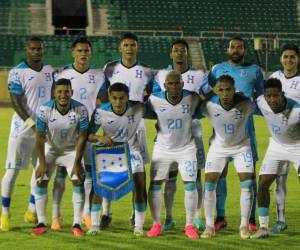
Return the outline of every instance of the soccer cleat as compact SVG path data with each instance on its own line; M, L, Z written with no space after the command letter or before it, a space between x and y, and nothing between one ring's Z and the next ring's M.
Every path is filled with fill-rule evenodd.
M281 221L277 221L275 225L272 229L271 232L272 234L276 234L287 229L288 226L287 226L286 222Z
M100 230L99 226L93 226L88 230L87 235L93 236L97 235L100 231Z
M161 235L162 233L162 225L160 224L153 224L150 230L151 231L149 231L145 234L149 237L156 237Z
M196 231L196 227L193 225L188 225L190 226L186 226L185 229L185 233L186 237L194 239L198 239L199 237L198 233Z
M248 228L249 231L253 232L257 231L257 226L255 224L251 223L249 223Z
M227 222L225 218L221 217L217 217L216 221L215 222L215 226L214 224L215 228L215 232L218 232L223 228L227 227Z
M241 227L240 230L240 237L243 239L249 239L251 235L247 228L248 227Z
M36 228L32 230L31 235L39 235L47 232L47 226L43 223L39 223Z
M201 218L195 218L193 222L193 224L198 230L203 231L205 230L205 226L202 222Z
M2 214L1 217L1 223L0 227L2 231L6 232L9 231L9 215Z
M135 228L134 231L134 235L138 237L143 237L145 235L143 229L139 228Z
M216 228L207 226L205 230L201 235L201 238L206 239L211 238L215 236L215 229Z
M91 217L89 216L82 216L81 220L84 225L89 229L93 228L92 227L92 224Z
M60 215L60 217L54 218L52 220L51 229L54 230L58 230L58 231L62 229L63 221L63 219Z
M108 227L112 220L111 214L107 215L103 215L101 216L100 227L101 230L108 228Z
M250 236L252 237L249 238L254 239L265 238L269 237L269 232L267 228L261 227L260 227L256 233Z
M74 224L72 228L73 235L77 237L82 237L84 236L84 232L81 228L79 224Z
M24 215L24 221L28 223L35 224L37 224L38 220L37 219L37 215L36 213L29 210L27 210Z
M170 231L168 230L173 230L175 228L176 224L176 223L172 218L171 220L165 221L164 225L163 226L163 232Z

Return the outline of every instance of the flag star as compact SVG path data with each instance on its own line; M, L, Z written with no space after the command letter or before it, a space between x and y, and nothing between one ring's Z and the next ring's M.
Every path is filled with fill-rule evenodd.
M124 165L122 164L118 165L121 167Z
M105 163L107 161L104 159L102 159L102 162Z
M114 162L112 160L111 164L114 165Z
M117 158L120 160L118 161L122 161L122 157Z

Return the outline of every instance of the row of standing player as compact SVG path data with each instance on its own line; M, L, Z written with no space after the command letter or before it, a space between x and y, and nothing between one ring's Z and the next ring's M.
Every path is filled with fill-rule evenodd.
M145 89L150 90L151 74L149 68L136 62L137 45L137 39L133 36L128 38L121 40L120 46L120 50L122 54L122 60L108 65L105 70L107 77L112 83L118 81L125 82L130 88L130 99L135 100L142 101ZM74 97L83 102L84 100L91 102L86 104L92 111L95 104L98 90L101 89L101 80L106 81L100 71L94 70L89 68L89 60L91 52L91 47L89 43L78 43L73 45L72 52L75 63L60 73L62 77L69 78L72 82L72 87L78 85L74 92ZM215 66L209 76L224 74L235 74L239 79L235 82L239 82L242 87L235 86L246 95L253 95L255 87L257 92L262 90L261 86L262 76L257 66L243 65L243 59L245 50L243 41L240 39L234 39L230 41L228 50L230 58L229 62ZM190 69L187 62L188 46L183 40L172 45L171 57L173 61L173 68L180 71L184 79L185 85L204 85L205 81L205 76L202 71L197 71ZM28 59L27 64L18 65L19 71L27 67L30 70L35 69L35 73L42 75L47 82L46 86L38 86L38 99L47 98L46 94L52 80L51 77L52 69L48 66L48 72L42 72L47 69L41 65L41 53L33 46L32 50L30 55L30 45L34 44L34 41L27 43ZM15 118L14 124L18 127L12 130L14 137L22 125L22 120L30 124L30 117L34 112L22 109L22 97L26 92L26 85L20 88L11 84L11 90L12 102L19 117ZM11 194L15 179L18 173L18 167L14 167L14 161L8 161L7 167L8 169L2 182L2 196L3 204L2 215L8 215L8 211ZM64 187L64 179L65 175L62 171L57 173L55 181L54 189L53 218L57 221L52 224L60 226L61 222L59 209L61 198L61 191ZM166 229L174 224L171 213L174 194L176 189L174 180L176 178L170 178L166 185L166 189L165 193L167 198L167 219L165 225ZM103 206L103 227L107 226L111 219L107 204ZM32 195L30 207L25 218L35 220L34 199ZM31 76L26 79L26 75L18 75L17 69L11 72L13 84L14 79L30 80ZM91 181L87 172L86 177L86 190L88 191L91 186ZM89 222L89 207L85 206L84 212L86 221ZM217 219L216 230L220 224L220 217L223 219L222 226L225 224L224 215L221 214ZM34 111L43 101L31 103L29 103ZM87 82L95 88L91 90L84 87L82 82ZM224 185L224 181L220 181L221 193L225 191ZM21 162L21 167L27 166L29 159ZM248 70L254 67L254 73L249 77ZM287 52L295 52L297 61L299 56L292 48ZM129 79L129 71L134 79ZM142 81L143 83L136 83L135 79ZM221 205L218 210L218 212L223 210ZM170 177L177 176L170 173ZM15 160L15 165L20 162ZM224 204L224 198L220 200ZM124 75L126 75L126 80L123 79ZM4 226L1 228L5 230L5 222ZM164 69L159 73L163 74ZM158 74L156 80L160 78ZM143 70L146 70L143 76ZM95 72L99 74L90 74ZM137 89L135 83L139 86ZM4 185L9 188L3 188ZM33 101L33 97L29 100Z

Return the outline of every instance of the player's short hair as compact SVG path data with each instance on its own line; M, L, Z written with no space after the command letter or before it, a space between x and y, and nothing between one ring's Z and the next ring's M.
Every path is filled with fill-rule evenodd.
M216 83L221 82L227 82L234 86L235 82L234 78L229 75L221 75L218 79L217 77Z
M60 78L62 79L58 79L55 83L55 86L66 85L71 87L72 85L71 86L71 81L70 80L65 78Z
M283 45L280 51L280 56L285 52L283 51L290 50L294 51L297 55L298 57L299 55L299 49L297 45L295 44L287 44Z
M123 40L127 39L130 39L135 41L138 42L138 38L135 34L130 32L125 32L127 33L123 33L120 37L120 44Z
M281 93L282 91L282 84L280 80L276 78L269 78L269 79L265 81L264 86L264 90L265 90L269 88L275 88L279 90Z
M118 82L116 83L115 83L111 85L110 85L108 90L109 94L110 94L115 91L116 92L125 92L128 96L129 94L129 90L128 86L123 83Z
M34 37L31 37L27 40L26 41L25 45L28 46L30 42L38 42L43 43L44 42L42 38L36 36L32 36Z
M78 43L88 44L91 49L92 47L91 42L85 37L80 37L75 40L73 42L71 46L72 49L75 48Z
M189 50L189 46L187 41L184 39L176 39L176 40L172 42L171 46L171 50L172 50L174 45L179 44L181 44L185 45L186 49Z
M236 40L243 42L243 43L244 48L246 48L246 44L244 39L240 37L235 37L231 38L228 42L228 48L229 46L231 42L231 41Z

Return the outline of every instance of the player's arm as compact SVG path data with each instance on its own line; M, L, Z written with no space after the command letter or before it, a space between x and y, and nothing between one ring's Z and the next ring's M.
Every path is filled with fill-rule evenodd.
M34 129L35 124L34 120L30 117L28 113L24 108L22 102L23 95L24 94L20 95L14 93L10 93L10 97L13 108L17 114L21 117L21 119L25 121L25 122L29 127L33 127Z
M76 152L73 169L72 168L71 177L75 174L78 178L80 182L82 182L84 178L84 170L82 164L82 159L84 151L87 138L87 129L83 130L80 130L79 135L77 141L76 148Z
M104 76L103 79L103 84L102 82L101 87L99 91L97 96L97 100L96 102L97 106L101 105L103 103L108 102L108 89L110 85L110 83L106 76Z
M111 145L113 142L111 138L107 136L102 136L97 134L98 131L101 125L100 122L100 115L97 111L97 109L96 109L93 114L89 125L88 132L88 141L94 143L100 142L106 145Z
M45 111L43 106L41 106L38 111L36 115L36 132L35 134L36 138L35 145L37 156L39 163L35 172L36 179L40 182L41 182L44 176L47 172L46 158L45 155L45 147L46 127L46 116Z
M264 83L263 74L260 68L257 71L255 86L255 90L254 97L255 99L261 95L265 94L264 93Z

